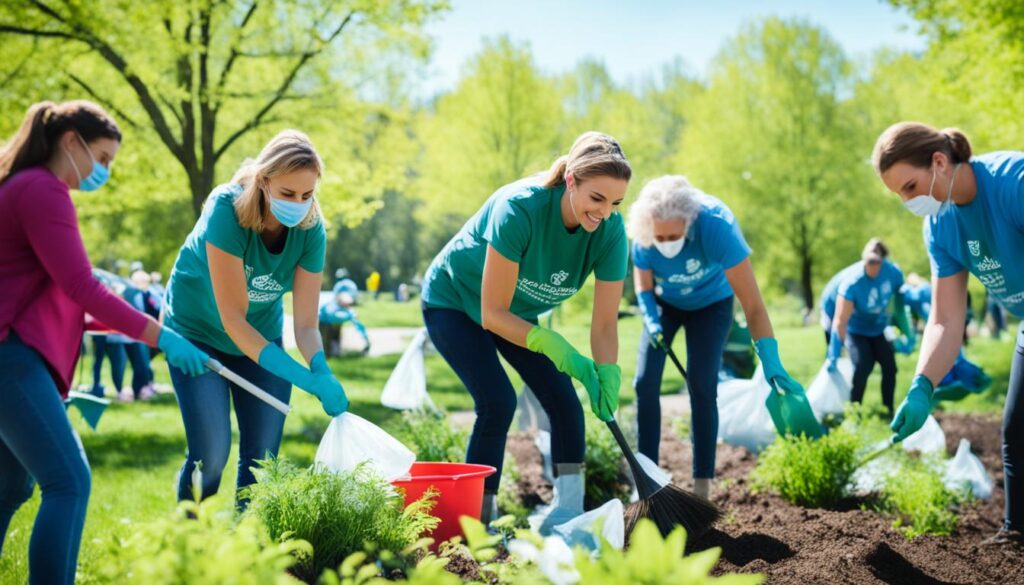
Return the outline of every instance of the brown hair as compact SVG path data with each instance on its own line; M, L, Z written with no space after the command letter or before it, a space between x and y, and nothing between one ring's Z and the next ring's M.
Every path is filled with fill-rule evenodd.
M570 173L578 183L596 176L607 176L629 181L632 174L631 167L617 141L609 135L598 132L591 131L583 134L577 138L568 154L560 157L553 163L542 185L549 188L565 184L565 176Z
M889 127L880 135L873 150L872 161L876 172L880 175L899 162L905 162L915 167L926 168L931 166L933 153L940 152L946 154L954 164L966 162L970 159L972 152L969 140L961 131L955 128L947 128L940 131L928 125L916 122L900 122Z
M52 157L59 140L64 133L70 130L76 131L87 144L101 138L107 138L120 142L122 135L115 121L98 105L88 101L81 100L58 103L45 101L34 104L29 109L20 127L10 140L0 150L0 184L13 175L28 168L44 164Z
M296 130L284 130L274 137L263 149L255 160L246 160L235 174L231 182L243 186L243 192L233 201L240 227L262 232L269 203L263 184L265 179L305 169L313 170L320 178L324 166L320 157L307 135ZM322 216L315 195L314 201L308 214L297 227L305 229L315 226Z

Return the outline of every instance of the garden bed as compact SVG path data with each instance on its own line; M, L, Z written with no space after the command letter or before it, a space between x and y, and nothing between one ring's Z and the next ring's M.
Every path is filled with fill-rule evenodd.
M727 512L724 520L715 529L688 547L695 551L719 545L724 551L715 572L763 573L773 583L1024 583L1024 551L979 547L980 542L997 531L1003 515L1002 465L1000 451L1000 421L994 416L947 414L937 416L947 436L947 451L952 454L961 438L967 438L995 481L994 495L989 502L979 501L960 508L960 524L951 536L920 536L910 541L892 526L892 519L877 512L862 509L858 500L846 500L833 509L807 509L789 503L774 494L751 494L748 477L758 457L742 448L719 444L717 458L718 479L711 498ZM550 499L550 485L543 479L540 456L528 435L511 435L507 451L516 458L520 473L520 494L534 502ZM689 445L666 428L663 433L660 464L673 473L679 484L686 487L690 479L691 453Z

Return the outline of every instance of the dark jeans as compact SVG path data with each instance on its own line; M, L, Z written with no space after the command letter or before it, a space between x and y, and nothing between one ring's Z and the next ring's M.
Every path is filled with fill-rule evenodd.
M111 377L115 386L114 391L116 395L122 389L126 362L125 343L109 343L106 335L93 335L94 354L93 369L93 383L92 394L103 397L103 388L101 379L104 357L109 358L111 366Z
M519 374L536 396L551 422L551 450L553 463L582 463L585 449L584 420L582 409L571 379L557 370L549 358L514 344L485 330L462 311L426 307L422 313L431 341L458 376L473 397L477 417L469 441L466 458L467 462L491 465L499 471L485 479L485 490L493 492L499 488L507 434L518 404L516 393L499 360L499 353Z
M858 403L862 402L868 378L872 372L877 362L882 368L881 392L883 404L887 408L891 419L894 411L894 394L897 370L893 346L883 335L879 335L871 337L848 333L849 343L848 347L851 359L854 365L854 370L851 393L851 400Z
M1018 329L1017 343L1011 366L1007 397L1005 404L1002 428L1003 443L1002 448L1004 465L1005 511L1005 526L1010 529L1024 531L1024 321Z
M207 498L218 491L223 470L227 462L231 446L230 402L233 402L238 425L240 442L236 486L240 489L255 482L251 469L258 460L276 456L281 442L285 415L212 371L193 378L171 364L169 370L184 423L188 450L185 461L177 476L177 500L192 499L192 473L197 461L202 461L202 498ZM189 340L197 347L219 361L227 368L286 403L290 400L291 385L286 381L270 373L247 357L225 354L195 340ZM246 501L239 499L238 508L244 508ZM280 346L281 340L272 341Z
M691 439L693 451L693 478L714 478L718 429L717 388L722 355L733 320L733 296L700 309L687 311L678 309L658 299L661 310L661 322L666 343L670 346L681 326L685 328L686 348L687 385L691 409ZM658 462L661 426L660 389L667 355L665 351L651 346L645 327L641 335L636 377L634 383L637 394L638 440L640 452L653 461Z
M74 582L80 543L91 486L91 473L82 447L70 424L57 387L42 357L33 349L27 346L12 332L7 340L0 344L0 421L0 550L14 512L32 495L35 482L41 486L41 500L29 546L29 574L31 583L70 584Z
M131 365L133 370L132 379L132 390L137 399L142 388L154 381L154 376L150 364L149 347L142 343L137 342L124 345L124 350Z

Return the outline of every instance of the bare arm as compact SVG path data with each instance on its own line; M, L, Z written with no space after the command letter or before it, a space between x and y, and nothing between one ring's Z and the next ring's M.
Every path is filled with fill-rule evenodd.
M226 332L247 357L258 363L261 351L267 346L268 342L246 319L249 301L243 262L241 258L232 255L207 242L206 248L213 291L219 314Z
M944 278L933 278L931 312L925 328L916 374L923 374L936 386L951 368L961 348L965 325L968 273L963 271Z
M726 276L744 311L753 340L774 336L772 324L758 286L749 257L738 264L725 271Z
M845 342L847 335L847 325L850 317L852 316L854 308L853 302L841 296L837 296L835 314L832 325L832 335L838 335L840 340Z
M513 297L518 277L519 265L503 256L492 246L488 245L481 287L481 319L483 328L497 334L503 338L522 347L526 347L526 337L534 325L509 311Z
M634 280L634 285L635 291L638 295L643 292L649 291L654 289L654 285L653 272L649 269L641 269L634 266L633 272Z
M295 271L293 289L293 321L296 344L308 363L312 361L313 356L323 350L322 340L319 332L319 294L322 283L322 272L311 273L298 266Z
M622 295L624 284L624 280L614 281L608 281L596 280L594 302L592 313L591 332L591 347L594 360L596 364L612 364L617 363L618 351L618 336L617 332L618 310Z

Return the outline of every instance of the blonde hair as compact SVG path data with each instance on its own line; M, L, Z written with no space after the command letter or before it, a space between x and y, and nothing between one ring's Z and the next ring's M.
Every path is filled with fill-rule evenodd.
M655 221L682 220L688 230L699 213L701 206L698 196L702 192L693 186L683 175L667 175L649 181L643 188L635 201L629 208L627 228L629 236L643 247L651 247L654 242L653 227Z
M315 171L319 180L323 171L323 163L307 135L296 130L285 130L276 135L262 150L255 160L247 159L236 172L231 182L242 186L243 192L233 201L240 227L262 232L265 224L264 220L269 210L269 196L265 188L266 179L306 169ZM305 218L298 225L298 229L308 229L318 224L322 216L315 194L311 207Z
M972 150L968 138L957 128L948 128L940 130L928 125L916 122L900 122L889 127L880 135L873 149L872 160L876 173L880 175L899 162L906 162L914 167L927 168L931 166L933 154L938 151L946 154L954 164L966 162L971 158Z
M568 153L555 160L542 183L544 187L551 188L566 184L566 175L572 175L578 183L593 177L606 176L629 181L632 174L631 167L618 142L609 135L593 131L579 135Z

